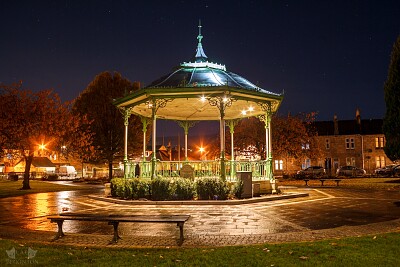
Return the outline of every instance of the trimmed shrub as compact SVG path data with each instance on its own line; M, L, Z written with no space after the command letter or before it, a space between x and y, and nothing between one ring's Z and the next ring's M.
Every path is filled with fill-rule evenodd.
M170 186L171 180L166 178L158 177L153 180L152 179L151 188L151 196L152 200L157 200L155 201L164 200L168 200L173 198L173 193Z
M240 199L244 189L244 184L242 180L238 180L233 187L233 194L234 194L236 198Z
M111 183L111 195L114 197L122 197L124 196L125 186L125 179L123 178L114 178L110 181Z
M132 179L118 178L113 178L111 181L111 195L114 197L119 197L127 199L149 198L150 194L150 185L151 181L141 180L137 178Z
M227 199L230 192L230 190L229 185L220 179L218 178L201 178L196 181L196 187L198 198L204 200L225 200Z
M172 180L171 187L171 191L174 192L173 197L173 199L180 200L192 200L196 194L195 184L192 180L185 178L176 178Z

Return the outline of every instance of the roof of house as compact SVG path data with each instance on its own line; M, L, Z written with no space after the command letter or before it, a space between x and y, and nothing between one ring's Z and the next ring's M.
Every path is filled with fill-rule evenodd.
M56 165L51 162L47 157L34 157L32 163L33 166L37 168L54 167L56 167Z
M313 123L317 131L319 136L336 135L348 135L357 134L366 135L379 134L383 134L382 126L383 124L383 119L365 119L359 121L362 123L357 123L357 120L337 120L337 127L338 133L335 134L335 121L317 121Z

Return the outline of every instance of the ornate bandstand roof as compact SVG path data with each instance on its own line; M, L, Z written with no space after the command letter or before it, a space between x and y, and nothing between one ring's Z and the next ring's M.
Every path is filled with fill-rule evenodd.
M131 113L147 117L152 117L152 105L157 104L157 118L176 120L219 120L220 116L220 110L216 107L217 103L221 102L225 104L225 119L234 119L265 114L267 108L269 112L276 112L283 98L283 94L277 94L261 88L239 75L226 70L225 65L208 61L208 58L203 49L202 45L201 24L199 27L198 42L194 61L181 63L174 71L154 81L147 86L124 97L115 101L116 105L121 108L129 108Z

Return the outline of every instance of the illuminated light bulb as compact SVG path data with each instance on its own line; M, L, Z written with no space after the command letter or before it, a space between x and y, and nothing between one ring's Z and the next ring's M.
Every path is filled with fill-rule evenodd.
M206 97L205 96L201 96L200 100L203 102L205 102L206 101Z
M255 110L254 109L251 105L248 110L251 112Z
M246 113L246 110L242 110L241 113L242 115L246 115L247 111Z

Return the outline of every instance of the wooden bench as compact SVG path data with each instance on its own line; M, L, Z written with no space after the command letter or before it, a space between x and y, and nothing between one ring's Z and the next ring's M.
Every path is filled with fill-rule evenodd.
M327 181L332 181L336 182L336 186L339 186L339 181L340 183L341 179L319 179L320 183L321 181L321 186L324 186L324 182ZM309 183L310 179L302 179L305 181L305 185L308 186L308 181Z
M340 183L341 179L319 179L321 183L321 186L324 186L324 182L327 181L332 181L336 182L336 186L339 186L339 181Z
M118 227L120 222L129 222L136 223L134 222L145 223L176 223L180 230L180 234L179 245L182 244L184 239L183 230L184 223L189 219L190 215L136 215L98 214L91 214L69 213L62 213L59 215L54 216L50 216L47 218L53 222L57 223L58 227L58 231L54 239L55 240L64 236L65 235L62 229L63 222L66 220L87 221L108 222L109 225L113 225L114 233L113 238L111 242L117 243L119 238L121 239L118 233Z

